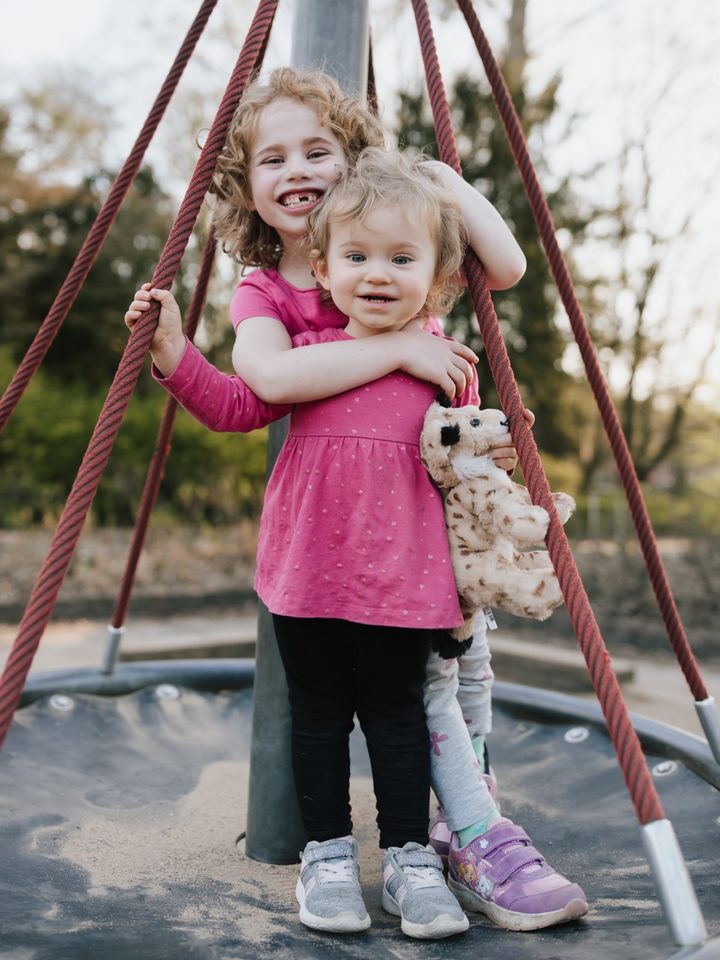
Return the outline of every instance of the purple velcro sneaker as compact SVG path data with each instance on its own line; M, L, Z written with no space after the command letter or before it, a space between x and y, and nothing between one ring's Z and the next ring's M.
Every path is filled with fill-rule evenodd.
M553 869L533 846L527 832L508 819L502 818L494 822L486 833L475 838L464 847L459 847L457 835L453 834L448 856L449 874L449 887L466 910L483 913L501 928L517 931L530 931L577 919L587 913L588 905L583 890Z

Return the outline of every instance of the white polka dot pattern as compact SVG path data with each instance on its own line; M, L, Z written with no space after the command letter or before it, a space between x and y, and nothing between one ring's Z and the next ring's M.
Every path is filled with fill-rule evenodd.
M437 388L398 372L362 387L327 400L298 405L293 412L289 436L280 454L267 489L258 545L256 590L271 611L289 616L337 618L372 624L444 629L462 624L450 559L442 503L420 459L418 443L424 416Z

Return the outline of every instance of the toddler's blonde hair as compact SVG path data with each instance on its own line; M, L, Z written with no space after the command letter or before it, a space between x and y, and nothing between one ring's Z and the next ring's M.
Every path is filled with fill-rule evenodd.
M453 306L462 290L459 276L465 250L465 230L461 210L452 193L441 185L426 158L421 156L411 158L396 151L367 147L359 157L329 188L322 203L309 215L308 224L311 260L326 260L333 222L344 222L356 219L361 221L377 206L395 206L416 211L427 224L436 246L436 263L434 281L421 313L426 314L444 314Z
M211 190L216 197L213 219L216 233L226 253L244 265L267 267L276 265L282 253L282 242L275 230L266 224L250 206L252 201L249 179L249 163L259 116L263 109L278 98L295 99L314 110L320 121L338 138L349 163L367 146L385 146L386 138L382 124L354 97L348 96L333 78L318 71L301 71L288 67L273 70L266 82L256 81L247 88L234 114L217 166Z

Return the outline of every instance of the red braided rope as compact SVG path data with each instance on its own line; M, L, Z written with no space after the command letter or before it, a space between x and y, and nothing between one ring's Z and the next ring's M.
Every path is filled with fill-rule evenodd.
M171 438L178 409L178 404L174 397L168 396L156 438L154 451L148 470L125 567L118 591L110 623L117 630L123 625L127 612L140 558L167 461L171 448ZM204 245L198 279L187 312L185 332L189 340L193 342L206 300L208 287L217 246L212 228Z
M191 25L130 153L115 180L65 280L10 383L0 399L0 432L3 430L33 376L39 367L75 300L103 244L130 187L135 179L143 158L188 62L218 0L204 0L195 19Z
M662 561L629 448L598 361L586 321L576 298L569 272L556 239L554 222L531 159L522 128L504 79L472 6L471 0L456 0L467 22L490 81L494 99L508 138L555 281L572 327L618 469L655 597L662 616L670 643L695 700L701 702L709 696L686 635Z
M379 106L377 96L376 82L374 66L372 39L370 37L368 47L368 64L367 87L367 105L369 110L373 116L377 117L379 113Z
M469 252L466 262L468 281L490 365L503 408L510 420L512 435L533 501L547 509L551 519L547 540L547 546L568 608L568 612L597 694L629 793L641 824L664 818L664 814L637 737L631 722L606 648L572 555L563 527L553 506L549 487L532 434L523 416L523 404L509 361L483 271L476 257ZM416 19L441 158L460 173L461 167L433 38L426 0L412 0Z
M35 652L48 621L83 525L106 465L124 413L144 362L158 319L159 305L155 302L134 328L124 352L54 536L20 624L19 631L0 680L0 745L4 742ZM279 0L259 0L255 15L183 200L151 282L153 287L170 288L208 187L232 117L244 87L258 66Z

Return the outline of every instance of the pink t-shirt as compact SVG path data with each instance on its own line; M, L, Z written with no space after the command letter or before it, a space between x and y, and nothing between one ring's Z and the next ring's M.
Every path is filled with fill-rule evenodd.
M267 487L259 536L255 589L271 612L302 618L337 618L361 623L403 627L447 629L463 623L458 602L441 499L420 459L419 438L425 414L438 387L397 371L371 383L330 398L296 405L293 409L289 433ZM353 339L342 330L332 329L293 337L293 346ZM472 391L466 391L459 403L472 403Z
M255 269L237 284L230 306L230 317L236 331L241 322L251 317L270 317L278 319L284 324L291 338L307 330L320 331L329 327L342 328L347 325L347 317L333 305L322 302L319 288L304 289L296 287L283 278L275 268Z

